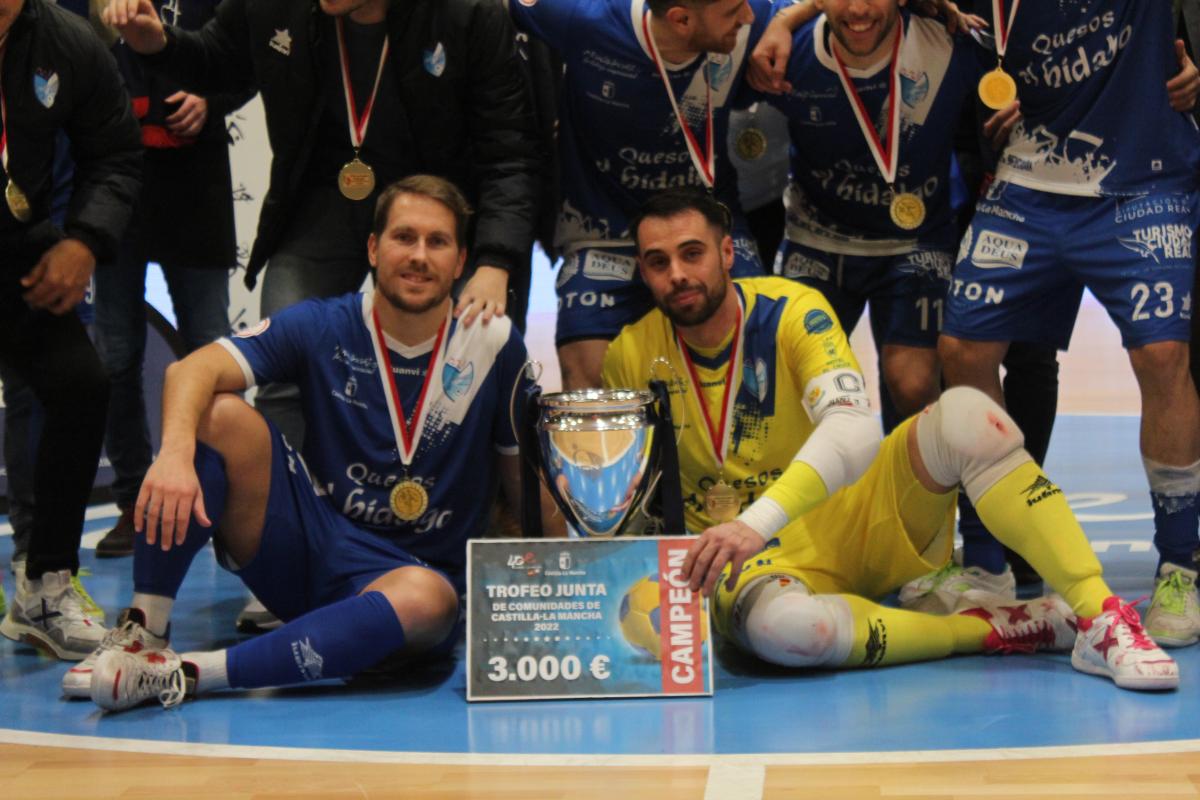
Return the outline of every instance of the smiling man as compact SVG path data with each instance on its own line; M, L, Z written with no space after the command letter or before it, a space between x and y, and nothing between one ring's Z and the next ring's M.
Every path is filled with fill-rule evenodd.
M103 646L63 678L64 694L91 697L105 709L123 709L157 696L167 706L206 689L270 686L349 676L395 653L410 655L448 649L455 642L467 538L483 535L498 474L516 507L518 475L509 400L526 358L525 347L507 317L468 327L454 319L450 290L468 258L462 243L470 209L456 187L437 177L413 176L382 191L367 254L378 278L376 291L298 304L244 334L205 347L169 369L164 390L163 446L137 497L134 599ZM235 573L285 626L227 650L177 655L167 648L171 605L193 557L212 538L222 565ZM299 385L308 430L303 456L236 393L265 380L291 379Z

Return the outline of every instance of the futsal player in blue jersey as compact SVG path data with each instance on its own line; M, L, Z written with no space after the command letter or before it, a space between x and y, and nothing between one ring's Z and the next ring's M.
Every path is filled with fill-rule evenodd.
M559 302L556 339L565 388L599 386L602 359L609 339L653 307L636 269L636 252L627 226L640 204L663 189L686 187L708 188L730 208L737 209L737 179L728 159L726 137L730 111L740 88L745 64L770 15L770 0L507 0L517 26L547 43L565 61L565 79L559 102L558 156L561 170L559 212L554 243L564 254L556 285ZM740 212L735 212L735 275L760 274L761 265L754 241Z
M378 276L375 291L297 304L241 335L205 347L169 369L164 390L163 445L137 499L134 597L114 632L96 652L63 678L67 696L89 696L104 709L121 710L157 696L167 707L198 691L291 684L352 675L393 654L414 655L453 646L464 580L466 540L484 534L497 475L511 493L519 479L509 401L527 356L523 343L507 317L468 327L454 319L450 289L467 259L462 240L469 208L456 187L440 178L416 175L392 185L379 198L367 255ZM220 564L238 575L270 611L286 622L280 629L222 651L177 654L167 648L173 601L194 555L212 538ZM292 449L276 428L236 394L259 383L283 378L300 386L307 429L303 454Z
M1158 584L1147 618L1147 629L1161 645L1190 645L1200 636L1200 614L1196 607L1197 495L1200 490L1200 404L1187 369L1197 206L1197 169L1200 165L1200 137L1190 116L1170 110L1165 83L1175 70L1171 3L1136 0L1033 2L994 0L992 24L1003 69L1018 95L1023 115L1001 157L995 182L987 191L960 248L939 349L949 383L974 385L999 398L998 366L1011 340L1034 340L1067 347L1084 285L1100 300L1120 330L1142 395L1141 449L1155 513L1155 544L1159 551Z
M951 201L953 139L964 104L969 102L981 72L980 54L969 38L952 36L938 20L912 15L895 0L867 3L828 0L817 4L825 13L795 32L784 76L790 91L765 96L787 115L792 143L785 238L776 261L776 271L821 290L845 327L852 330L870 299L870 322L880 353L883 379L901 420L936 399L940 383L936 346L957 238ZM789 6L772 25L788 27L801 17Z

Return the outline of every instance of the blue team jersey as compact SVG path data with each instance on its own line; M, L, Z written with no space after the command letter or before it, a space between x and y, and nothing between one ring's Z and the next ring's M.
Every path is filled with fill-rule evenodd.
M1200 139L1190 115L1170 110L1165 84L1179 69L1173 45L1172 3L1165 0L1032 0L1019 5L1004 60L1006 70L1015 77L1024 120L1014 130L997 169L997 178L1030 188L1062 194L1092 196L1194 191L1200 160Z
M646 0L514 0L508 6L518 26L555 48L566 64L566 76L559 104L559 150L562 197L555 242L569 250L608 244L628 244L628 220L645 200L664 189L688 186L703 187L645 37L642 20L650 13ZM706 90L703 66L708 63L712 97L717 196L733 209L737 207L736 177L727 156L727 122L748 59L770 16L770 0L749 0L756 17L754 23L741 29L733 53L698 57L683 65L665 64L679 106L703 153L705 140Z
M787 71L793 92L767 98L787 115L792 144L790 161L791 179L786 195L788 238L792 241L829 252L863 256L893 255L907 252L919 245L952 250L957 238L950 200L953 141L965 101L972 97L982 71L978 51L968 38L950 36L940 22L900 13L905 30L899 53L900 113L899 156L895 189L920 195L926 206L926 219L915 232L899 229L891 219L889 207L893 194L876 163L839 78L837 63L831 49L826 18L823 14L796 32ZM887 127L891 58L890 50L882 61L866 69L846 69L881 139Z
M527 357L524 344L506 316L466 328L451 320L440 370L431 377L424 403L428 412L411 465L406 470L401 462L372 341L371 293L300 302L247 332L221 342L242 366L248 385L280 381L298 384L306 426L304 460L318 493L325 493L334 507L359 527L387 537L409 553L443 569L462 569L467 538L483 536L496 480L495 453L517 453L509 409L514 381L523 380L521 369ZM411 416L432 358L432 342L412 349L387 338L393 372L405 414ZM425 486L429 507L416 521L403 522L390 511L390 489L406 475Z

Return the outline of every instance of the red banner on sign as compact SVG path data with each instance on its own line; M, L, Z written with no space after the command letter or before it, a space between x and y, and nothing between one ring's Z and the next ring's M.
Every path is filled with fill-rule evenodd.
M689 588L682 569L691 541L675 541L665 539L659 541L660 647L662 675L662 691L667 694L694 694L704 691L702 621L700 595Z

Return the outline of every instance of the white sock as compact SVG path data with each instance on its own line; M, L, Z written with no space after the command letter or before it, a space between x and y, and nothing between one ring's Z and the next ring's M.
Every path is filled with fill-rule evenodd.
M195 652L184 653L180 655L181 661L193 664L196 668L197 673L195 690L196 694L215 690L226 689L230 686L227 674L227 651L223 649L218 651Z
M135 592L131 603L131 607L141 610L145 617L147 630L151 633L162 638L167 638L171 614L173 609L174 599L163 596Z

